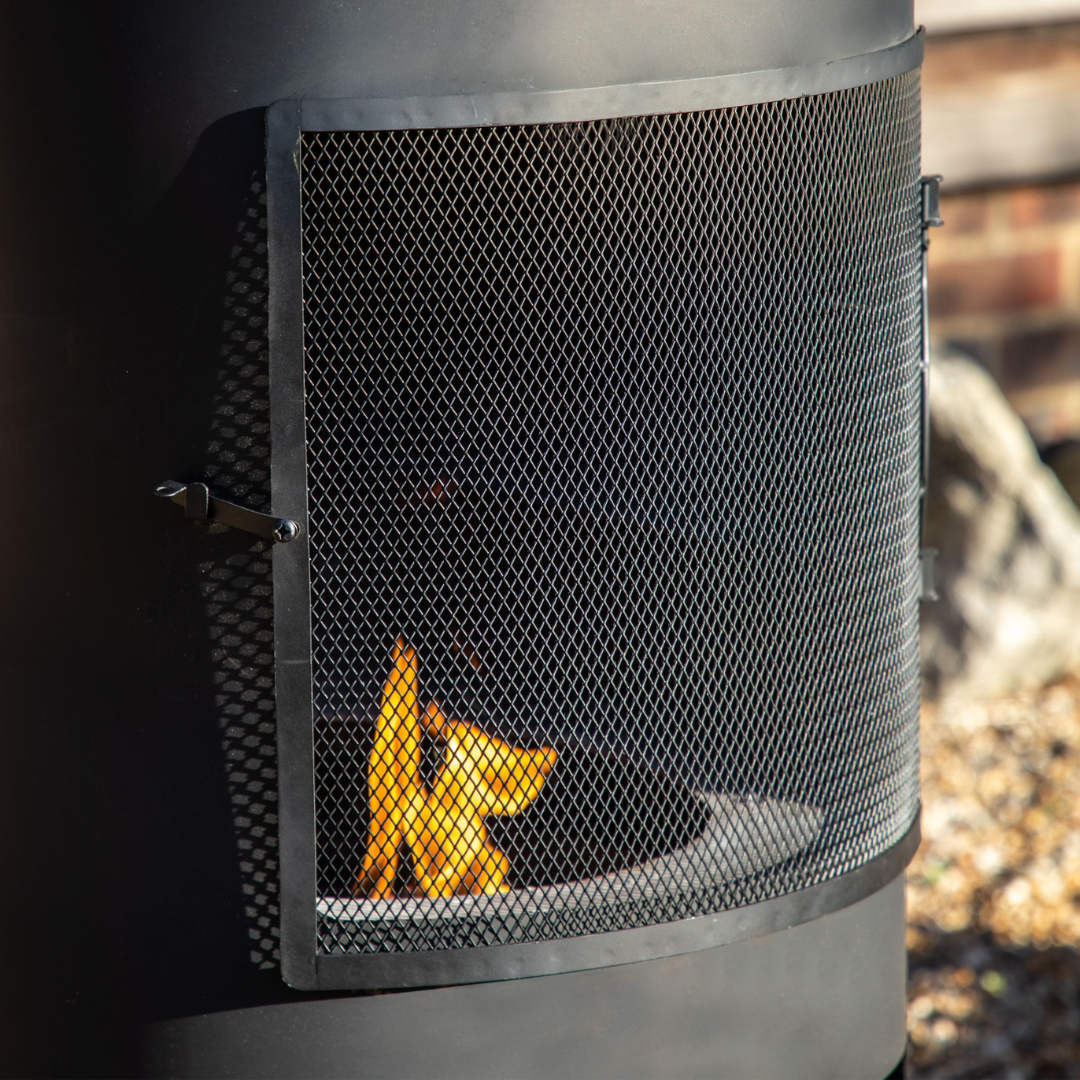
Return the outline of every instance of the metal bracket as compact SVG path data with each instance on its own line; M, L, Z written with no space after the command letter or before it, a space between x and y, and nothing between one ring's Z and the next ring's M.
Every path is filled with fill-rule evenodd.
M935 568L937 549L923 547L920 553L920 600L932 601L939 599L936 589L935 576Z
M940 216L940 186L943 178L940 174L924 176L920 179L921 188L921 215L922 225L924 229L943 226L944 222Z
M155 494L183 507L187 518L199 521L213 520L280 543L287 543L297 538L302 530L295 520L280 518L210 496L207 486L201 483L183 484L173 481L167 481L155 487Z

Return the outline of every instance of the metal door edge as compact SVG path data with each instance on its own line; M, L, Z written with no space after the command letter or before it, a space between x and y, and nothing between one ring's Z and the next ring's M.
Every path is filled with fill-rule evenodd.
M268 330L270 362L271 505L289 506L290 516L300 523L300 536L290 545L276 545L273 554L275 678L279 784L279 825L281 904L281 961L283 978L294 986L314 985L316 948L313 723L311 677L310 603L307 495L300 192L296 103L287 103L267 113L267 207L269 279Z
M727 108L851 89L901 75L922 65L924 32L921 28L903 43L873 52L811 65L672 81L661 81L555 91L521 92L425 97L344 99L303 99L278 103L270 109L297 110L300 131L345 131L513 125L571 122Z
M527 977L662 957L739 941L793 926L854 903L887 884L906 866L918 844L918 819L899 843L860 868L809 889L750 906L673 923L549 942L418 953L317 955L313 739L301 241L300 132L319 129L315 117L340 119L343 130L545 122L538 111L512 118L494 106L518 109L523 101L534 101L538 110L559 102L559 113L546 115L546 122L597 118L598 93L641 90L640 106L650 102L655 107L626 111L627 97L614 115L644 115L722 107L863 85L910 71L922 61L922 31L900 46L830 64L700 80L585 91L479 97L327 102L285 100L267 109L267 209L269 272L270 417L272 446L271 504L300 524L301 534L293 543L274 545L273 570L278 759L280 791L281 959L283 979L295 989L359 989L441 985ZM723 92L706 102L700 84L723 85ZM755 86L762 93L733 100L736 90ZM481 116L477 104L485 102L492 110ZM790 93L775 93L783 82Z
M903 837L886 851L853 870L815 886L777 898L726 911L665 924L545 942L409 953L379 954L323 955L316 960L316 982L309 984L289 983L298 989L401 989L465 984L543 976L658 959L740 942L778 932L818 919L860 901L890 884L905 869L921 842L920 819L917 815Z

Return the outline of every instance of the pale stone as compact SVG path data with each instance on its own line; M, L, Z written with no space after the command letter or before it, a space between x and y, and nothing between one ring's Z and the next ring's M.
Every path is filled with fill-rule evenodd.
M935 356L931 370L931 477L925 517L924 544L939 549L936 572L939 601L922 604L922 664L925 693L930 697L993 698L1044 685L1080 665L1080 513L1051 470L1041 463L1032 440L986 370L957 352Z

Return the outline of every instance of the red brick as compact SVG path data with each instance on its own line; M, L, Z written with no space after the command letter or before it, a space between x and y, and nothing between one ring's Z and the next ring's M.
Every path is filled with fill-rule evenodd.
M929 282L929 299L931 316L938 317L999 313L1005 311L1019 311L1053 305L1060 299L1060 252L1052 249L1035 253L940 263L931 266Z
M1012 335L1006 338L1002 345L1000 380L1005 391L1025 390L1041 386L1058 385L1080 381L1080 327L1073 323L1039 331Z
M941 215L945 226L931 236L945 235L956 236L975 234L984 231L988 222L991 196L986 193L970 193L961 195L943 196L941 200Z
M1016 188L1011 193L1011 224L1017 228L1022 228L1063 223L1080 219L1080 183L1074 183Z
M985 32L931 36L926 42L921 81L924 96L928 96L939 89L965 83L973 86L985 81L988 73L997 76L1014 73L1038 72L1053 66L1066 68L1075 64L1080 54L1080 21ZM1017 1L1015 7L1019 12L1023 5Z

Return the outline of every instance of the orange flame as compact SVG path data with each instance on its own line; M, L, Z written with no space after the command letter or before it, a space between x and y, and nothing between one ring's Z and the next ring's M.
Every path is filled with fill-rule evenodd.
M381 899L392 898L403 847L408 846L421 892L429 898L474 894L490 895L510 890L504 880L511 869L508 858L489 840L484 818L490 815L514 815L535 800L556 760L556 750L546 747L535 750L519 749L464 722L448 719L435 701L420 716L416 651L399 638L392 652L392 669L383 691L374 744L369 760L368 781L371 818L364 866L354 891L357 895ZM445 756L430 790L420 781L421 741L423 732L445 744Z

